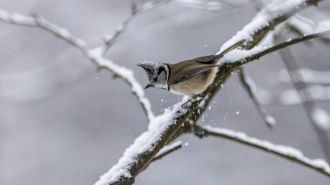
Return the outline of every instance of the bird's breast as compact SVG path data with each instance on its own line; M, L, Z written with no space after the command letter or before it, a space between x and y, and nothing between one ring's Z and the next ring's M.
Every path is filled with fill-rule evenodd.
M205 91L208 86L212 83L218 70L219 69L215 67L209 71L202 73L183 82L176 84L169 85L170 87L170 92L175 93L173 94L185 95L191 98L196 95L200 94Z

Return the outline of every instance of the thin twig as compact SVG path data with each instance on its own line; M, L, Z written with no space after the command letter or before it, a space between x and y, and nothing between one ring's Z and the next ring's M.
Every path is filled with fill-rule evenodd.
M131 5L131 12L117 28L113 35L109 36L105 36L107 37L104 39L105 44L102 48L102 56L104 56L109 49L122 33L126 30L129 23L139 14L152 9L156 7L161 4L168 2L172 0L157 0L155 1L150 1L144 4L140 7L138 8L135 2L134 1Z
M238 72L240 81L245 90L247 91L249 96L252 100L255 106L263 120L269 128L271 128L276 125L276 120L271 116L267 113L266 109L260 104L256 96L257 96L255 90L256 92L255 86L249 76L245 73L244 68L240 67Z
M294 148L286 146L280 145L276 145L267 141L260 140L252 137L247 136L245 133L233 131L228 129L221 128L217 128L210 126L198 126L199 133L203 133L203 135L199 135L199 137L209 136L213 136L223 138L251 147L261 150L265 151L278 156L292 161L305 166L311 169L316 170L329 177L330 177L330 168L327 162L323 160L319 159L310 159L304 156L302 152Z
M162 149L159 152L151 161L152 162L162 159L163 157L181 148L182 146L182 142L180 141L176 141L178 142L175 142L171 144L167 145Z

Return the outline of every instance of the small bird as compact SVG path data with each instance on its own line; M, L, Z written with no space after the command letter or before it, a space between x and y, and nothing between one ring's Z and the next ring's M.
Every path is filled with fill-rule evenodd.
M184 95L189 97L190 101L194 101L198 95L204 92L207 88L213 81L218 71L218 67L222 66L217 62L221 58L227 53L242 45L246 40L244 39L237 42L223 51L219 55L214 55L204 56L172 64L156 62L146 61L139 63L138 66L142 67L146 71L148 78L149 82L145 89L152 87L164 89L169 91L175 94Z

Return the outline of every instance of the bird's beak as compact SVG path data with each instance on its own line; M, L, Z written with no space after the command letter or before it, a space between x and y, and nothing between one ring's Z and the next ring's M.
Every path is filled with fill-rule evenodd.
M150 87L153 87L151 86L153 85L149 84L143 89L146 89Z

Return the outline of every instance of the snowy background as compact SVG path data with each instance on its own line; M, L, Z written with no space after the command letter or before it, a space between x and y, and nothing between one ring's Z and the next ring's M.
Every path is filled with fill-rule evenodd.
M94 184L110 167L116 163L124 151L147 127L147 121L139 104L131 93L128 86L120 80L115 80L109 71L97 71L95 67L80 51L49 33L39 29L5 24L0 22L0 184L11 185L29 184L66 185L76 184L89 185ZM236 5L223 1L219 12L213 12L189 8L178 2L167 3L147 12L141 14L134 19L106 55L115 62L132 69L141 85L147 83L146 73L136 65L139 61L150 60L171 63L199 56L216 53L223 44L252 19L256 12L253 6L238 0ZM325 185L330 183L330 179L312 170L273 155L222 139L209 137L201 140L191 134L179 138L185 147L152 164L136 178L136 184L210 184L240 184L244 185L267 184L271 185L288 184L314 184ZM224 86L200 121L201 125L208 124L244 132L251 136L300 149L309 158L324 158L314 131L300 105L282 106L275 97L271 105L266 106L269 113L276 118L277 124L272 131L266 127L248 96L240 84L236 72ZM0 9L23 14L37 13L83 39L92 47L101 45L105 34L111 34L130 12L130 0L79 1L75 0L63 1L37 0L0 0ZM283 90L292 89L291 84L280 84L275 75L284 66L278 54L274 53L246 66L252 79L260 87L278 96ZM301 44L291 47L294 55L301 65L316 70L330 70L328 46L314 40L312 47ZM157 115L178 101L179 97L163 90L148 89L146 93L152 104L152 108ZM330 2L322 2L317 10L313 7L303 11L302 15L320 20L329 19ZM326 110L330 110L329 102L323 101L316 104ZM145 1L137 1L138 6Z

